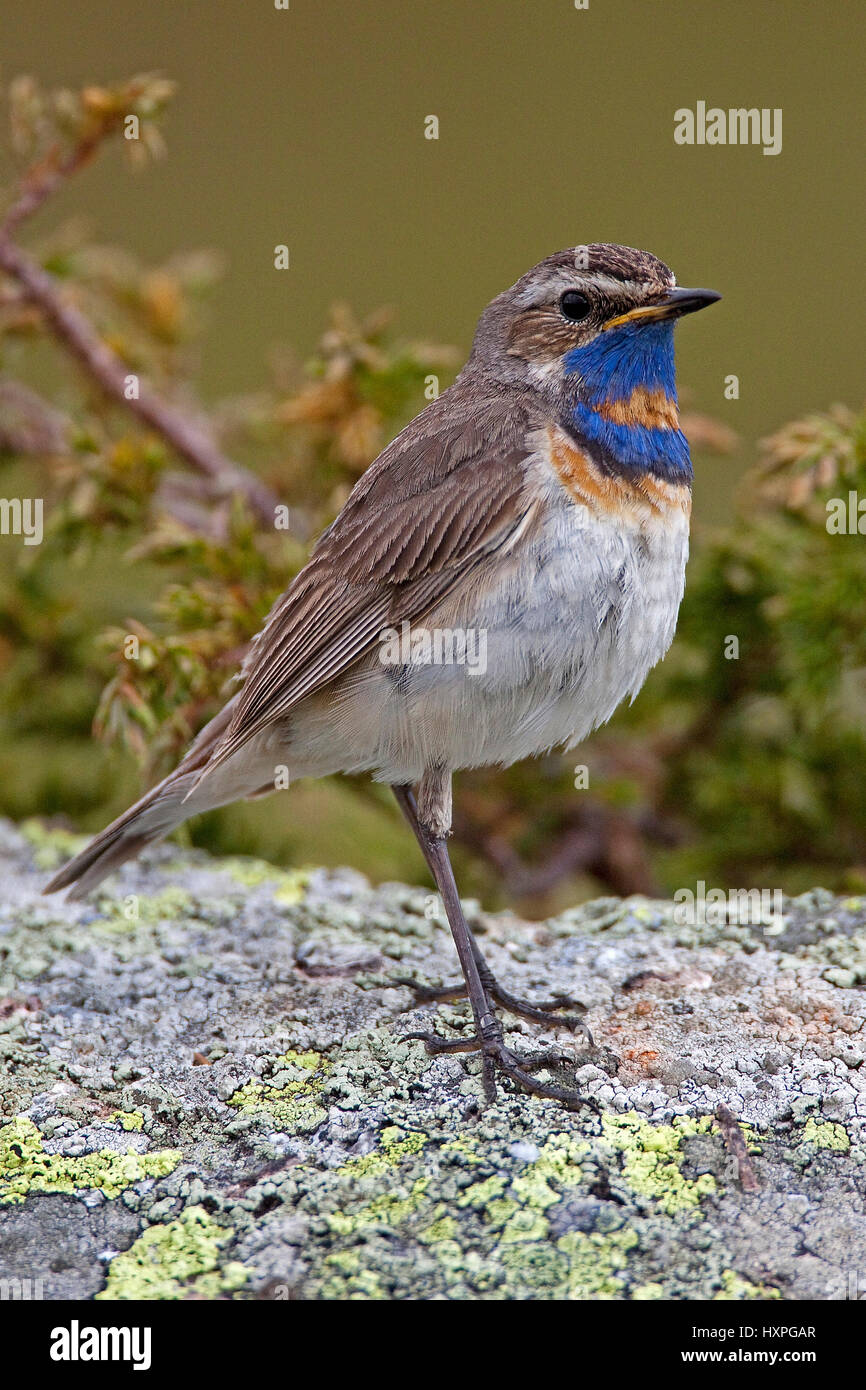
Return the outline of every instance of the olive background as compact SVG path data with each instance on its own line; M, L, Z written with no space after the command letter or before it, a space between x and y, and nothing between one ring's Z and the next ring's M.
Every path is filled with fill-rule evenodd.
M697 472L696 519L725 520L736 474L753 457L755 440L795 415L837 400L860 401L864 339L861 280L864 144L861 65L866 19L859 6L788 0L727 0L726 4L593 0L581 11L569 0L404 1L296 0L278 11L271 0L76 0L7 0L2 37L2 76L32 71L47 85L81 85L156 69L177 80L180 89L167 123L170 158L130 182L115 150L63 191L43 217L86 213L95 235L157 260L182 247L216 246L230 258L226 282L218 293L202 366L204 387L216 397L257 386L273 343L288 341L303 354L312 349L333 299L346 299L361 313L391 303L403 332L468 348L477 317L487 301L545 255L570 244L607 239L650 249L672 266L681 284L708 285L723 292L724 304L679 330L679 374L688 405L718 415L743 437L733 460L706 460ZM766 157L759 146L682 147L674 143L674 111L702 100L710 106L783 109L783 152ZM290 246L291 269L274 271L273 246ZM739 376L740 400L724 400L724 377ZM424 117L439 117L439 141L424 139Z
M155 264L180 250L211 246L227 256L227 274L210 301L198 375L206 404L259 387L276 346L289 344L302 360L313 351L334 300L347 300L360 315L392 304L400 334L468 349L483 305L537 261L561 247L604 239L649 249L671 264L681 284L715 287L724 300L678 327L678 376L684 404L735 429L740 443L730 456L696 453L695 530L732 522L739 478L758 456L758 440L788 421L841 400L856 408L862 401L864 330L861 258L864 225L862 79L866 11L855 5L782 1L592 0L581 10L570 0L413 0L294 0L282 11L269 0L5 0L0 37L0 79L31 72L45 88L97 84L156 69L179 84L165 124L168 158L132 176L116 144L60 191L25 231L28 245L66 219L84 218L93 241L126 247ZM338 781L293 789L293 816L278 816L267 802L231 809L202 842L290 862L353 863L375 877L420 878L423 863L389 804L362 800ZM782 108L783 148L767 157L759 146L678 146L673 113L700 101L710 106ZM151 618L156 576L107 552L80 579L92 607L94 637L110 622ZM61 755L42 734L0 753L6 813L29 814L39 770ZM137 778L127 760L113 790L115 812L134 797ZM97 757L85 729L70 767ZM291 269L274 270L274 246L289 245ZM739 377L740 399L725 400L725 377ZM439 140L423 136L428 115L439 117ZM558 905L589 889L569 883ZM494 881L467 882L495 898ZM102 807L81 828L94 829L105 819ZM0 184L15 174L3 153Z

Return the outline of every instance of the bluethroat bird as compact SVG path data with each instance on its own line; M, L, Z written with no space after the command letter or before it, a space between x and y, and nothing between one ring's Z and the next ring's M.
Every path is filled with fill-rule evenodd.
M485 1094L495 1097L497 1071L531 1092L577 1106L581 1095L532 1075L550 1057L522 1058L506 1047L496 1007L545 1024L587 1031L578 1016L555 1013L575 1001L528 1002L511 994L496 981L465 921L448 855L454 770L501 765L581 741L639 687L672 642L683 589L688 546L692 472L688 444L679 427L673 348L674 321L720 298L711 290L679 288L669 268L650 253L610 244L593 244L550 255L490 303L481 316L469 359L452 386L423 410L371 465L269 616L245 659L240 690L198 736L178 768L92 841L50 882L48 893L75 884L72 896L81 898L117 866L194 814L274 789L275 767L287 767L290 779L365 772L390 785L436 879L466 983L439 990L408 982L424 1002L469 995L476 1033L468 1042L419 1033L431 1052L480 1050ZM485 662L435 659L436 643L415 644L419 627L428 635L483 634ZM394 659L383 660L383 632L411 634Z

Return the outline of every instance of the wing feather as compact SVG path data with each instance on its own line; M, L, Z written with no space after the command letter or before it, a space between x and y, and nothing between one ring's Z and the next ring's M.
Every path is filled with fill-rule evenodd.
M325 686L346 670L378 641L383 629L406 620L416 622L497 549L522 522L533 502L526 489L527 417L519 408L504 421L501 400L490 401L488 429L462 411L456 415L458 387L447 410L448 391L410 424L360 479L339 516L318 541L309 561L275 605L250 650L242 672L244 685L234 700L230 725L202 772L203 777L274 720L284 717L298 701ZM476 401L473 415L485 413Z

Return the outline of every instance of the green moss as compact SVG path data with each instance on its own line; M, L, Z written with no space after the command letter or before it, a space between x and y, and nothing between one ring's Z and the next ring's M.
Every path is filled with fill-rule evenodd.
M321 1297L341 1300L345 1298L353 1300L367 1299L376 1301L388 1299L388 1293L383 1289L382 1278L378 1272L364 1267L361 1252L355 1249L333 1253L326 1258L325 1263L328 1268L334 1270L339 1277L324 1281Z
M605 1140L623 1155L622 1172L625 1183L635 1195L652 1199L668 1216L697 1207L703 1197L716 1190L718 1184L710 1174L704 1174L694 1180L687 1179L680 1170L682 1140L688 1136L709 1131L712 1125L710 1116L697 1119L677 1117L672 1125L653 1125L635 1112L628 1112L622 1116L606 1115L601 1118Z
M330 1063L317 1052L289 1050L274 1061L273 1070L275 1075L288 1071L289 1077L281 1077L282 1085L276 1086L257 1081L248 1083L235 1092L228 1100L228 1104L246 1113L262 1113L267 1115L277 1129L293 1134L314 1132L326 1117L326 1110L317 1098L325 1077L331 1069Z
M328 1213L325 1220L336 1235L357 1237L370 1228L384 1227L394 1230L426 1207L426 1193L431 1181L429 1175L421 1174L406 1184L390 1180L386 1191L370 1196L351 1212L339 1208ZM418 1132L407 1132L396 1126L390 1126L381 1131L379 1148L366 1155L346 1161L336 1172L363 1193L372 1185L371 1181L398 1168L404 1158L416 1156L421 1153L426 1143L426 1136Z
M274 885L274 900L284 905L293 905L302 899L310 878L309 871L303 870L284 871L261 859L234 857L220 860L219 865L220 869L226 872L238 883L244 886L253 887L268 883Z
M348 1160L339 1171L347 1176L356 1177L368 1177L381 1174L397 1166L404 1157L421 1153L427 1142L427 1136L417 1131L407 1132L396 1126L391 1126L382 1130L380 1137L380 1147L368 1154L355 1159Z
M722 1289L713 1296L713 1301L770 1300L778 1300L781 1296L778 1289L766 1287L762 1285L755 1285L732 1270L728 1268L721 1273Z
M126 1112L121 1110L117 1110L112 1114L111 1118L119 1122L123 1130L129 1132L139 1132L143 1129L144 1118L143 1114L138 1111Z
M506 1299L541 1297L559 1300L606 1299L622 1297L626 1282L621 1276L627 1265L628 1252L637 1244L637 1234L627 1229L609 1234L569 1231L554 1242L547 1241L547 1222L531 1213L522 1213L522 1234L509 1241L507 1228L493 1254L504 1276L497 1290Z
M19 1117L0 1127L0 1204L21 1202L30 1192L54 1192L73 1193L81 1189L97 1189L109 1198L116 1197L127 1188L144 1178L166 1176L181 1162L182 1154L174 1149L148 1154L137 1154L131 1150L125 1155L107 1149L78 1158L45 1152L40 1131L29 1119Z
M540 1150L537 1158L528 1164L522 1172L514 1176L498 1173L465 1189L457 1201L458 1207L476 1209L481 1215L486 1228L492 1232L499 1232L500 1246L546 1240L550 1225L544 1213L560 1201L565 1190L579 1186L584 1176L579 1160L588 1150L588 1145L566 1133L557 1133L550 1136Z
M139 926L149 926L163 921L194 915L194 900L188 891L177 886L169 886L156 895L129 895L123 898L112 897L101 904L104 920L93 924L96 929L108 930L122 928L133 930Z
M510 1196L500 1198L494 1198L485 1205L482 1215L486 1228L491 1231L502 1231L519 1211L518 1203Z
M502 1229L501 1240L502 1244L513 1244L526 1241L540 1241L545 1239L549 1231L549 1223L542 1215L528 1208L516 1210L509 1216ZM559 1200L554 1196L553 1201Z
M175 1220L148 1228L127 1251L115 1256L109 1267L106 1287L95 1298L106 1300L169 1300L192 1296L213 1298L241 1287L246 1279L246 1272L242 1265L232 1261L220 1269L219 1260L222 1249L232 1235L231 1231L219 1226L202 1206L189 1206Z
M847 1152L851 1146L849 1137L845 1129L842 1125L831 1122L818 1123L814 1118L808 1118L801 1137L801 1142L805 1144L812 1144L821 1149L837 1152Z
M505 1297L512 1297L512 1290L520 1289L523 1297L539 1294L558 1299L564 1295L570 1272L570 1262L567 1253L560 1251L546 1242L531 1242L497 1247L493 1254L503 1270L502 1292Z
M861 931L850 935L835 933L820 936L818 940L805 948L804 955L822 967L822 978L840 988L853 988L866 981L866 942Z
M534 1200L544 1202L544 1188L534 1186L542 1178L546 1184L551 1181L564 1188L579 1186L585 1175L581 1162L591 1151L587 1141L575 1139L571 1133L562 1132L551 1135L541 1148L539 1154L526 1177L517 1182L528 1181L534 1188L526 1190L531 1198L534 1189Z
M477 1137L461 1134L456 1138L446 1141L441 1148L441 1153L445 1156L458 1158L471 1165L479 1165L485 1161L479 1152L479 1143Z
M396 1229L412 1215L421 1210L431 1181L429 1177L418 1177L408 1188L398 1184L395 1188L374 1198L361 1209L354 1223L354 1230L360 1230L369 1225L383 1225L391 1229Z
M603 1298L621 1296L626 1284L620 1273L637 1238L629 1229L589 1235L573 1232L552 1241L549 1213L568 1193L586 1183L584 1165L591 1143L567 1132L550 1133L532 1162L504 1158L507 1166L467 1184L467 1167L494 1162L488 1141L464 1135L438 1143L424 1134L392 1126L383 1131L376 1152L349 1161L318 1182L307 1198L343 1248L330 1252L310 1281L314 1296L326 1299L389 1297L391 1288L404 1286L396 1252L417 1244L413 1264L418 1285L446 1289L448 1297L559 1298Z
M465 1207L487 1208L492 1200L500 1196L505 1190L508 1184L508 1178L502 1174L496 1174L483 1181L473 1184L466 1189L458 1200L458 1206Z
M563 1296L573 1299L610 1299L622 1295L625 1281L619 1276L626 1269L628 1252L638 1244L638 1236L633 1230L624 1229L605 1235L595 1232L588 1234L574 1231L566 1233L556 1243L557 1249L568 1258L568 1268L565 1283L567 1292Z
M19 830L34 850L34 864L38 869L48 871L57 868L81 849L87 841L87 836L77 835L62 829L49 829L39 820L32 818L20 823Z
M418 1240L425 1244L432 1245L447 1241L452 1243L457 1239L459 1232L458 1224L454 1218L446 1214L446 1208L440 1207L434 1214L435 1218L431 1225L419 1233Z

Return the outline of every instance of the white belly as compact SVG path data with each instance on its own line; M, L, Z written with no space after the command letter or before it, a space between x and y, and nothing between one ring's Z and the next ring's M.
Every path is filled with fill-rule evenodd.
M424 619L425 630L466 626L486 643L486 668L471 675L469 664L414 664L384 667L376 654L342 679L331 696L305 701L290 718L288 760L293 776L316 775L334 771L368 771L381 780L415 782L429 765L439 762L454 769L511 763L559 745L572 746L609 718L624 698L636 695L650 668L662 658L672 640L683 589L688 546L688 520L680 510L640 527L591 516L557 489L551 492L542 530L499 565L496 582L470 612L449 607Z

